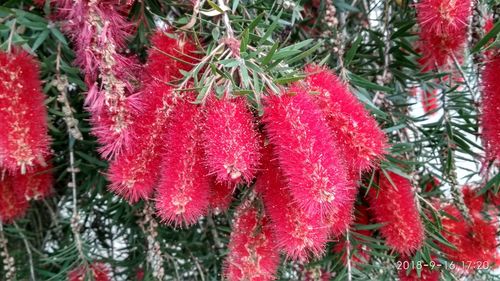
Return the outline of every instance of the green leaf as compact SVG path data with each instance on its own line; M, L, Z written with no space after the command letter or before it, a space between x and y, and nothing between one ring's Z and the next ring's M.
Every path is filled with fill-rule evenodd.
M349 66L349 65L354 57L362 41L362 37L360 36L359 35L346 54L344 58L344 62L345 66Z
M500 32L500 21L498 21L490 31L477 43L471 51L471 53L475 53L477 52L493 38Z
M389 92L389 93L394 91L394 89L384 86L379 85L370 81L369 81L362 77L352 73L349 73L348 75L350 79L350 82L355 85L368 90L381 91L385 92Z

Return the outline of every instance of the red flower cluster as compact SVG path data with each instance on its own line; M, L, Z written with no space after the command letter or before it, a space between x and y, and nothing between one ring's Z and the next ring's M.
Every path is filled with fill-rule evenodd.
M229 253L225 261L225 275L228 281L238 280L259 281L274 280L279 263L279 254L276 249L267 217L259 211L254 202L247 200L242 203L238 208L236 212L229 244L228 247Z
M471 0L423 0L416 4L417 14L417 18L420 28L420 47L423 56L422 61L425 70L433 69L436 65L439 67L447 64L452 55L459 56L467 37L467 29L469 18L471 15Z
M286 186L285 178L279 165L278 160L273 157L272 143L265 147L263 155L261 171L256 182L256 189L262 196L265 208L268 215L272 222L271 226L276 240L278 248L286 254L290 259L306 261L311 254L316 257L320 256L323 252L327 241L328 228L322 222L321 218L307 213L302 209L292 197Z
M203 143L206 155L206 163L210 173L215 175L218 182L233 183L249 182L254 178L259 160L259 142L254 127L252 114L247 107L246 102L243 98L237 98L231 99L225 98L220 100L213 98L207 102L204 126L202 131Z
M51 167L48 163L50 144L48 133L47 112L44 103L44 96L39 78L39 71L37 62L24 51L15 49L13 53L7 54L0 51L0 133L0 173L0 221L9 222L23 215L29 206L29 200L45 198L51 191L52 183Z
M126 40L133 26L127 22L123 9L126 7L115 0L95 1L80 0L74 1L58 0L59 12L58 16L66 21L65 30L75 42L76 64L80 66L85 76L85 81L89 90L86 99L85 103L91 115L91 121L93 125L93 132L102 146L100 150L103 157L110 158L119 153L131 143L128 130L132 122L131 115L138 106L135 95L132 81L136 80L134 71L138 69L135 59L123 54L126 46Z
M109 281L111 280L109 276L109 270L105 264L101 263L91 263L88 267L84 266L79 267L73 270L68 273L68 281L82 281L86 280L103 281Z
M481 119L483 140L485 143L486 158L493 160L500 160L500 122L498 122L498 113L500 109L500 81L498 78L498 73L500 73L500 56L496 56L486 63L482 75L483 90L482 103L482 112Z
M401 254L406 255L418 249L422 246L424 238L424 228L418 210L417 210L411 184L409 180L393 172L387 172L387 177L384 173L380 172L378 185L380 189L371 188L368 197L371 210L377 222L384 224L379 230L385 238L387 245Z
M441 221L443 228L442 235L449 242L457 248L455 249L443 244L440 244L441 251L451 260L456 262L460 266L464 262L466 272L478 266L484 267L484 262L488 262L488 266L495 263L497 242L496 239L496 226L477 215L472 216L472 222L469 224L456 207L452 205L445 205L442 210L448 215L442 217ZM473 213L479 211L474 209L478 205L469 205L468 207Z
M47 112L44 103L45 96L42 91L39 75L38 63L28 54L21 50L16 50L9 54L0 51L0 133L0 166L12 173L19 172L23 174L39 165L46 166L45 159L49 155L50 143L48 135Z

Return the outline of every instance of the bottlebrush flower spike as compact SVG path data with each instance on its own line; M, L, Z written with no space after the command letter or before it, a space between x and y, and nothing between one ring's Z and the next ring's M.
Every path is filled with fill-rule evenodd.
M52 166L48 165L47 167L36 166L31 170L24 175L19 173L12 175L12 179L14 186L20 189L16 192L20 192L21 189L24 190L24 195L27 200L39 200L44 198L49 195L52 191L53 181L53 176L51 172Z
M480 217L476 216L472 216L472 223L468 224L467 220L464 218L456 207L452 205L447 205L443 207L443 212L447 213L447 216L443 216L441 221L443 228L441 233L446 240L456 247L456 250L444 244L440 244L441 251L451 260L457 262L460 266L464 261L466 271L473 269L479 266L482 267L484 263L494 264L496 257L496 248L497 244L496 237L496 226Z
M92 1L80 0L71 2L59 0L60 11L59 16L65 19L66 24L64 28L73 40L75 44L76 64L80 66L85 76L85 81L89 90L85 102L87 108L91 114L91 122L93 126L93 132L102 146L100 150L102 157L111 158L121 152L123 148L127 148L131 141L128 134L128 129L132 122L131 114L138 106L131 81L135 81L134 71L138 69L135 59L121 54L122 49L126 47L126 39L130 34L132 25L126 21L126 17L121 14L124 7L114 1Z
M93 263L87 268L83 266L73 270L68 273L68 281L82 281L86 280L103 281L110 281L109 273L109 269L102 263Z
M469 18L471 15L471 0L423 0L416 4L417 14L417 20L420 27L420 47L423 56L421 60L426 70L444 65L449 61L452 55L458 56L467 38L467 29Z
M190 71L199 58L199 56L196 52L197 49L195 44L185 36L180 34L170 34L169 31L157 30L151 39L152 47L149 52L148 58L148 62L145 73L146 75L143 79L146 84L148 80L158 80L166 82L183 78L179 70Z
M165 152L162 160L161 179L157 190L156 203L156 207L158 214L164 222L178 226L184 225L188 226L194 224L199 218L205 214L209 206L210 186L208 174L202 162L203 152L201 145L201 107L191 103L186 98L177 105L173 114L169 127L165 136Z
M347 192L349 188L346 177L346 170L342 162L342 156L332 144L334 143L329 129L319 109L310 96L298 87L293 87L288 91L298 93L293 96L284 94L280 96L270 96L265 99L265 106L263 120L267 132L271 142L275 147L275 151L279 160L280 166L287 180L287 186L298 206L308 214L325 214L338 211L335 209L344 207L344 203L348 198Z
M471 215L481 217L482 215L481 213L484 207L484 198L482 195L478 194L477 189L470 186L465 186L462 188L463 198L464 196L464 201Z
M131 203L137 202L140 199L146 199L152 194L155 185L158 181L160 172L161 158L164 151L164 140L171 114L175 106L176 99L171 87L161 82L151 82L144 90L141 95L143 99L143 110L133 117L141 122L136 122L130 127L131 136L133 140L129 148L119 155L111 162L108 173L108 178L111 183L109 188L116 193L122 196Z
M6 174L4 175L0 174L0 221L3 223L8 223L15 219L23 216L29 206L28 202L24 194L24 190L22 187L16 186L14 184L12 176ZM17 189L21 188L21 190Z
M229 252L225 262L225 268L224 273L227 279L233 281L239 280L252 281L258 281L275 280L280 258L275 245L268 219L260 212L250 200L246 200L238 208L236 212L228 248Z
M387 140L384 133L379 127L376 121L368 112L363 105L336 76L328 69L312 65L305 68L307 77L305 81L308 85L310 91L320 92L315 97L317 103L321 109L329 127L339 151L343 154L348 165L353 172L365 171L373 167L376 162L383 158L384 151L387 146ZM356 175L355 180L359 177Z
M328 227L322 223L322 219L320 215L313 215L305 213L295 202L287 189L285 179L279 165L278 161L273 155L272 144L268 144L263 151L261 172L259 174L256 181L255 188L262 196L266 212L272 221L271 225L278 248L285 253L288 258L301 261L307 261L311 255L317 257L322 256L327 241Z
M250 182L255 175L260 157L259 148L259 141L254 126L253 117L246 104L244 98L226 98L220 99L213 98L208 100L205 107L206 111L202 134L204 150L206 155L206 163L210 173L214 175L219 182L235 183Z
M370 208L377 222L385 224L379 230L385 238L388 246L403 255L407 255L421 247L424 239L424 228L415 203L411 184L409 180L392 172L387 172L388 178L384 173L380 172L379 187L378 191L371 187L368 197Z
M0 166L13 173L19 172L24 173L36 165L46 165L44 158L49 155L50 144L48 135L47 112L44 102L45 97L42 91L39 75L38 63L28 54L22 50L15 50L9 54L0 51L0 133Z
M236 187L234 184L228 183L223 183L216 181L218 180L212 179L211 184L209 201L210 209L216 214L218 214L227 211L231 203L232 199L232 195Z
M500 81L498 78L498 73L500 73L500 56L497 56L486 63L482 75L483 90L482 103L482 114L481 118L482 128L482 136L485 144L486 158L493 160L500 160L500 122L498 122L498 111L500 108Z

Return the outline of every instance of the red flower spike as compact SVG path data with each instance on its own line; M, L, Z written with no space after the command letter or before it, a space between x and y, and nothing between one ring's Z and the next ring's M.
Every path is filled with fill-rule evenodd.
M214 179L211 183L209 202L210 208L215 214L218 214L227 211L230 205L233 198L232 195L236 187L234 184L222 183L219 182Z
M24 194L24 190L18 190L19 188L23 189L25 187L19 186L15 186L12 177L7 174L3 175L0 174L0 221L3 223L8 223L14 220L23 216L29 206L28 202Z
M486 158L493 160L500 160L500 122L498 122L498 112L500 108L500 81L498 78L498 73L500 73L500 56L496 56L496 57L485 63L484 69L482 75L483 89L482 104L481 102L482 110L481 122L482 124L482 136L485 144Z
M254 126L253 117L246 104L244 98L235 98L231 99L227 98L220 100L213 98L206 103L206 109L205 120L202 133L204 150L206 157L206 163L210 173L214 175L219 182L236 183L249 182L254 178L257 168L260 156L259 149L259 141Z
M267 132L271 142L274 146L282 170L287 180L287 186L299 208L309 215L325 215L332 212L337 212L337 208L343 208L348 197L349 188L346 176L346 168L343 164L342 156L332 144L334 143L329 129L319 109L310 96L298 87L293 87L289 90L297 95L270 96L265 99L265 110L263 120Z
M27 200L38 200L42 199L46 197L52 192L53 180L53 176L51 172L52 166L48 165L47 167L35 166L34 169L23 175L19 173L12 176L12 180L15 187L22 188L24 191L24 195Z
M477 193L477 189L469 186L463 186L462 191L465 203L470 213L474 216L482 217L481 213L484 207L484 197L480 195Z
M369 113L364 106L349 90L339 79L339 78L328 69L312 65L305 68L307 77L305 81L307 82L310 91L319 92L319 94L313 96L321 109L338 147L338 149L343 154L348 165L356 175L355 180L357 180L358 171L365 171L373 167L377 161L383 158L384 151L387 146L387 140L384 133L379 127L376 121Z
M438 264L435 260L436 264L435 268L432 268L423 261L422 262L422 266L420 272L420 277L418 274L416 269L411 267L417 267L418 265L413 261L407 258L401 260L403 265L406 263L411 269L408 273L406 269L403 269L405 266L398 270L398 274L401 281L439 281L440 276L440 272L438 269Z
M272 145L268 144L265 148L263 154L261 172L258 176L256 181L255 188L262 196L266 211L272 222L271 226L279 249L285 253L288 258L301 261L307 261L310 256L318 257L322 255L327 241L328 227L322 223L322 218L318 215L311 215L304 212L293 199L286 186L282 171L279 166L278 160L273 157Z
M417 14L417 18L420 28L420 47L423 56L421 61L424 65L424 70L428 70L434 68L436 64L438 67L447 64L450 59L452 54L459 55L467 38L467 29L469 18L471 15L471 0L423 0L416 4Z
M144 110L136 115L134 118L141 121L133 124L130 129L133 141L128 150L124 151L113 160L110 165L108 178L111 183L109 188L116 193L122 196L131 203L137 202L140 199L146 199L152 194L155 184L157 184L160 172L161 156L164 151L163 141L176 100L171 88L163 83L159 82L151 82L142 93Z
M380 189L371 188L368 197L371 210L377 222L385 224L379 230L385 238L388 246L403 255L407 255L421 247L424 239L424 228L415 203L411 184L409 180L392 172L387 172L390 179L380 172L379 185Z
M272 234L268 219L256 208L252 202L247 200L242 203L238 208L236 212L231 235L228 247L229 251L228 255L225 261L225 268L224 273L227 280L236 281L236 280L257 281L275 280L280 258L273 241Z
M485 263L491 264L495 263L497 242L496 239L496 226L489 222L478 216L472 216L472 223L469 225L455 206L447 205L442 210L449 215L442 217L442 221L443 229L442 234L444 238L457 248L455 249L445 245L440 245L442 252L451 260L457 262L458 266L463 265L466 272L479 266L483 267Z
M109 276L110 273L108 268L102 263L92 263L87 269L83 266L73 270L68 273L68 281L82 281L86 280L103 281L109 281L111 280Z
M173 114L165 139L165 152L162 160L161 179L158 187L156 199L156 207L158 214L164 222L178 226L184 225L187 226L194 224L199 218L205 214L209 206L210 185L208 173L202 163L203 153L201 145L201 130L200 123L202 115L200 107L185 100L177 105Z
M49 155L50 143L48 135L47 112L44 102L45 97L41 87L38 64L29 54L22 50L15 50L10 55L0 51L0 133L0 166L12 173L20 172L24 174L35 165L46 165L44 158Z
M168 34L167 31L158 30L152 37L151 40L153 47L149 50L148 62L145 70L145 76L143 79L145 83L151 80L157 80L167 82L179 79L183 77L179 70L187 71L191 70L194 64L197 63L199 55L196 52L197 49L195 44L185 36L178 34Z

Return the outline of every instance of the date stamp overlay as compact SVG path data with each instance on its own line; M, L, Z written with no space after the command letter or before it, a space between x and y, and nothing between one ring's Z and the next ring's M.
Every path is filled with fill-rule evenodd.
M442 262L430 261L432 262L427 263L423 261L397 261L395 265L398 270L419 270L424 268L428 268L432 270L442 268L446 270L464 269L467 270L472 269L485 270L490 269L490 262L486 261L465 261L455 262L451 261L447 262L446 261Z

